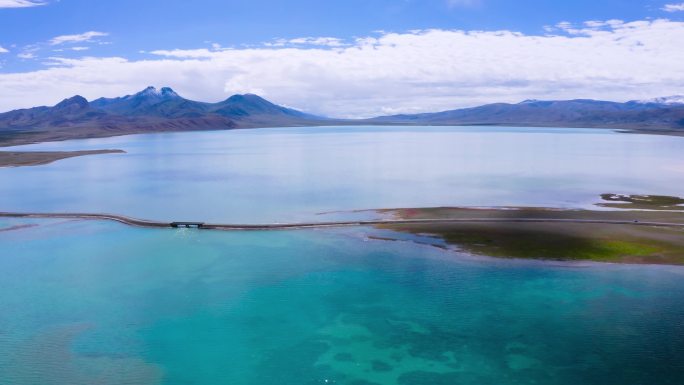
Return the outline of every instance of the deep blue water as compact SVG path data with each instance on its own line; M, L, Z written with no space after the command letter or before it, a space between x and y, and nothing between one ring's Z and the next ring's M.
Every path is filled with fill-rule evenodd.
M529 384L550 385L683 385L684 381L684 267L538 262L478 257L410 242L391 242L368 239L376 230L365 228L329 230L238 232L139 229L105 221L0 219L0 385L103 385L206 384L483 385ZM103 211L153 218L256 222L318 219L318 212L366 208L452 205L526 205L588 207L604 192L684 195L684 141L680 138L620 134L597 130L398 128L323 128L319 129L277 129L136 136L27 146L34 149L123 148L128 154L75 158L40 167L0 169L0 210Z

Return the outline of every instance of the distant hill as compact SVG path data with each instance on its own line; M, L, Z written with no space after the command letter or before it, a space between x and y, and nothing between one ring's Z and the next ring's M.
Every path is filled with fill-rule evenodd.
M669 97L650 101L634 101L623 103L589 100L547 101L529 100L516 104L499 103L470 108L431 113L386 116L369 119L369 123L379 123L441 125L497 125L604 128L647 130L684 130L684 104L673 103Z
M180 96L170 88L166 87L159 89L149 87L138 93L115 98L100 98L89 102L81 96L76 96L66 99L52 107L38 107L27 109L22 109L0 114L0 145L9 145L80 138L101 137L140 133L245 128L276 126L310 126L328 123L327 119L276 105L256 95L249 94L232 96L226 100L216 103L206 103L189 100Z
M634 101L640 103L647 103L645 104L652 103L666 105L684 105L684 95L673 95L675 96L662 97L641 101Z
M12 111L0 114L0 146L81 138L104 137L140 133L288 126L394 124L407 125L487 125L573 127L589 127L653 131L684 134L684 97L676 96L624 103L590 100L547 101L529 100L516 104L497 103L477 107L430 113L396 115L357 120L330 119L279 106L253 94L234 95L219 103L206 103L185 99L166 86L160 89L149 87L137 93L115 98L100 98L89 102L79 95L66 99L52 107L38 107Z

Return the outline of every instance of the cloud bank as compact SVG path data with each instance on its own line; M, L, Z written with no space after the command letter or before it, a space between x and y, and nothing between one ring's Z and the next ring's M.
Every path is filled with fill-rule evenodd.
M81 34L63 35L55 37L49 41L49 45L58 45L68 43L87 42L91 42L94 38L108 36L108 33L101 32L95 31L89 31Z
M684 11L684 1L683 3L669 4L666 5L661 9L667 12L675 12Z
M71 95L80 94L90 99L102 96L116 96L134 92L148 85L170 85L185 97L206 101L219 101L234 93L257 93L278 103L316 113L339 117L363 117L389 113L435 111L476 105L492 102L517 102L528 98L547 99L588 98L615 100L643 99L681 93L684 89L684 52L680 47L684 37L684 23L666 20L624 22L617 20L587 22L580 25L560 23L545 34L529 35L511 31L424 30L401 33L387 33L348 41L310 38L265 44L259 47L226 49L222 47L150 51L145 60L131 60L120 57L51 58L46 69L31 72L0 74L0 110L54 103Z
M45 1L27 0L0 0L0 8L21 8L32 7L44 5L47 3Z

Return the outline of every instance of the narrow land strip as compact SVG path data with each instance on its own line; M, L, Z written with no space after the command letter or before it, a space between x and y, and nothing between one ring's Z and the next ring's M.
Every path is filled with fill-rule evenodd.
M116 149L105 149L103 150L62 151L0 151L0 167L13 167L30 166L45 165L60 160L75 157L90 155L104 154L121 153L125 153L125 151Z
M0 212L0 217L29 218L66 218L96 220L109 220L140 227L161 228L171 228L191 226L201 229L226 230L268 230L310 228L387 225L418 224L478 223L557 223L602 224L666 227L684 227L684 223L656 221L625 220L562 218L513 218L509 217L493 218L432 218L410 219L392 219L345 221L306 222L294 223L239 224L226 224L198 222L168 222L139 219L120 215L110 214L84 213L36 213Z
M575 210L544 208L466 208L443 207L439 208L422 208L373 210L384 218L373 220L303 222L299 223L229 224L194 222L171 222L147 220L112 214L80 213L36 213L0 212L0 217L29 218L52 218L114 221L133 226L152 228L166 228L189 227L208 230L241 231L286 230L362 226L373 228L368 230L369 239L374 239L419 242L414 235L421 235L420 240L434 239L455 249L479 255L506 258L518 258L548 260L585 260L623 263L684 265L684 216L682 211L644 210Z

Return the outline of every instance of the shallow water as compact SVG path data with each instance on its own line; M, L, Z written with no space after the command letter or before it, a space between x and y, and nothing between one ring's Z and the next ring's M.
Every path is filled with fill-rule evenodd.
M329 127L325 128L284 128L143 135L31 145L16 148L54 150L120 148L129 153L91 156L63 160L46 166L0 169L0 211L72 211L109 212L152 219L224 222L283 222L321 219L316 213L340 210L437 206L495 206L514 205L568 207L587 207L597 201L601 193L684 195L684 138L650 135L618 134L609 130L440 127Z
M684 268L583 264L556 264L476 258L413 243L374 241L365 239L366 229L313 231L213 232L209 231L137 229L107 222L37 221L41 226L0 233L0 379L3 384L77 385L82 384L355 384L680 384L684 382Z

